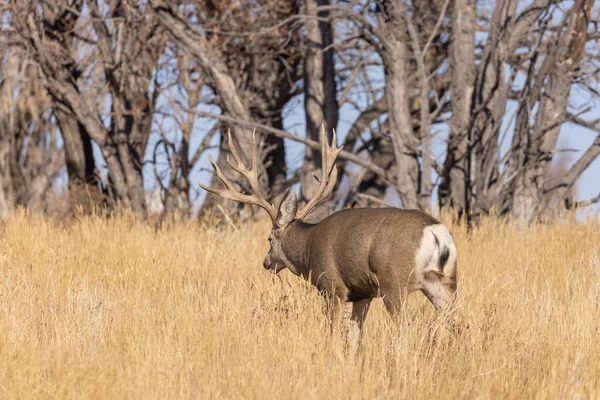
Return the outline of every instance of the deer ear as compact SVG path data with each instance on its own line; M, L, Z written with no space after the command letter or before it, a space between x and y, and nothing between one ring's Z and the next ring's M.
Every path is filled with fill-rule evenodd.
M311 224L316 224L320 222L331 214L331 205L329 200L318 205L311 210L306 217L303 218L302 221Z
M285 227L295 218L297 211L298 206L296 192L292 189L288 189L283 198L280 204L277 216L276 222L279 227Z

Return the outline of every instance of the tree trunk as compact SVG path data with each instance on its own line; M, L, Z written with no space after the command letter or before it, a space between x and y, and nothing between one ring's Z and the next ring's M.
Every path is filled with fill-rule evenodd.
M136 140L136 136L139 139L138 124L143 126L143 116L136 118L132 115L133 111L129 101L124 100L115 93L113 93L111 107L111 117L110 137L116 142L117 156L119 163L124 186L126 191L126 195L123 199L127 207L131 207L133 211L140 212L144 215L147 213L146 206L145 193L143 185L142 167L143 153L142 147L144 140Z
M308 44L305 57L304 76L304 87L307 137L317 142L321 128L325 129L328 138L331 139L333 130L337 128L338 118L338 105L336 97L335 70L333 50L330 46L333 42L333 36L332 27L329 21L322 21L330 16L328 12L318 12L316 7L330 5L329 0L305 0L306 14L312 17L307 19L306 23ZM303 201L307 201L314 197L318 185L312 175L315 170L320 168L320 154L309 147L306 147L301 180L301 197Z
M286 156L283 138L279 138L273 135L265 135L265 147L270 149L269 153L265 155L266 168L266 172L268 180L269 192L268 196L271 202L278 204L285 191L285 184L287 180L286 172L287 170L285 156ZM283 122L280 116L274 120L266 124L280 130L283 130Z
M359 205L369 207L378 207L382 204L374 199L383 200L389 183L385 181L378 175L369 170L365 170L361 175L355 191L350 192L351 197L347 203L352 207ZM371 154L371 162L380 167L386 170L394 168L394 151L392 141L386 138L380 136L374 139L374 145ZM369 197L364 198L360 198L360 194L365 194Z
M468 203L469 199L467 181L468 177L467 162L468 135L470 127L471 111L471 105L474 88L475 76L474 51L475 41L475 0L455 0L453 6L453 17L452 33L453 39L450 49L450 65L452 76L451 84L452 108L452 114L446 159L444 165L444 172L439 190L439 207L447 207L457 210L461 213L468 209Z
M67 171L69 178L69 184L74 186L87 185L93 187L97 187L97 178L95 172L95 164L93 154L91 139L83 126L78 123L76 119L57 107L54 112L60 129L64 144Z
M536 81L532 90L534 99L539 99L539 108L536 114L536 120L533 129L527 129L527 133L521 132L520 137L529 136L524 145L524 154L523 163L516 166L520 169L515 181L512 202L512 215L522 223L529 223L541 215L544 208L544 198L545 180L548 174L562 124L556 122L564 120L574 71L579 65L587 36L587 29L593 5L593 0L577 0L567 17L569 21L564 25L567 33L558 37L554 45L549 46L549 53L546 57L541 71L536 77ZM546 80L543 92L537 88ZM547 79L542 79L547 75Z
M399 1L390 1L387 5L387 13L384 17L386 21L383 30L385 38L383 45L382 57L386 83L385 93L388 104L388 118L396 162L396 172L397 186L404 208L410 209L418 208L418 182L419 176L418 149L419 142L414 134L409 102L409 93L407 84L409 80L407 71L408 53L403 12L404 5Z
M83 126L77 122L75 118L62 109L57 107L54 111L55 116L63 139L65 159L68 178L69 198L70 206L74 208L80 206L89 211L93 207L95 202L100 202L101 194L96 173L91 138Z
M11 145L7 134L3 133L0 137L0 218L5 221L10 215L13 208L14 200L13 188L10 164Z

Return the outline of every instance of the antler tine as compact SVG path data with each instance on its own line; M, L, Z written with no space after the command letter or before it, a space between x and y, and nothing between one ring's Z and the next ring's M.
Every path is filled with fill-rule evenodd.
M247 169L241 160L230 134L228 135L229 139L229 145L236 163L231 162L231 160L227 160L230 167L240 174L245 177L250 186L252 191L260 200L264 200L260 194L260 186L258 183L257 154L257 143L255 139L255 131L253 132L252 149L252 165L251 169ZM265 200L264 203L272 208Z
M320 137L321 151L321 178L316 180L319 181L319 187L317 193L306 205L303 209L298 212L296 218L301 219L305 217L315 206L321 202L331 194L337 181L337 168L335 164L336 159L343 146L338 148L335 129L333 132L331 146L328 142L326 135L325 128L322 126Z
M235 146L234 142L233 142L230 130L228 130L228 145L232 154L233 157L238 166L243 166L243 162L242 162L236 147ZM227 160L230 165L232 165L231 164L230 160Z
M327 159L327 174L325 175L327 178L327 183L324 191L322 197L323 199L327 197L332 193L334 188L337 181L337 176L338 172L337 168L335 164L337 157L343 146L339 148L336 147L337 140L336 133L335 129L333 129L332 141L332 145L327 147L326 155ZM323 136L325 133L323 129Z
M199 183L200 186L207 191L215 194L219 196L230 200L239 201L245 200L244 195L240 193L236 192L232 184L224 175L221 170L209 154L209 161L216 173L219 178L223 183L226 186L227 190L212 188Z
M251 195L245 195L235 190L234 186L228 178L224 176L221 170L209 155L209 160L219 178L227 188L226 190L213 188L199 184L202 188L212 193L224 198L242 203L253 204L259 206L267 211L273 223L276 223L277 214L273 205L269 204L266 200L260 193L260 187L258 183L257 158L257 144L255 138L255 133L253 133L252 152L252 168L248 170L242 162L239 154L233 142L230 131L228 134L229 147L235 161L230 160L227 156L227 162L231 168L241 175L246 179L250 186L252 193Z

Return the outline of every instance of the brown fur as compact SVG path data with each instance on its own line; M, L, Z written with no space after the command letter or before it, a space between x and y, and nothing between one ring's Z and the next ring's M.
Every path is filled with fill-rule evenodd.
M437 271L415 273L417 252L421 246L425 228L441 223L423 211L388 208L375 209L359 208L339 211L315 224L309 224L300 220L293 220L286 226L278 227L271 236L271 249L265 260L265 268L278 273L282 263L295 274L310 280L313 285L330 300L332 324L336 325L339 321L340 306L347 301L353 302L382 297L390 314L395 315L402 303L405 293L421 289L436 306L435 293L428 293L422 281L428 280L443 288L450 297L456 288L455 268L451 269L449 275L444 274L443 266ZM448 258L448 249L440 250L441 257Z

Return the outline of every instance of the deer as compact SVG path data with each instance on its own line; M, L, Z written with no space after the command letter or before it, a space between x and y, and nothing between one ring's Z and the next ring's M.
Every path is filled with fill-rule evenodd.
M226 199L257 206L265 210L271 218L272 227L268 240L270 246L263 263L265 269L275 275L285 269L311 283L325 297L330 329L333 333L340 327L346 303L353 303L347 333L347 341L352 357L356 353L364 324L372 299L382 298L387 312L394 318L398 316L407 294L420 290L438 311L450 304L457 287L457 253L453 236L447 227L428 213L417 209L383 208L348 208L331 213L327 201L337 181L336 159L342 147L337 148L335 130L330 145L323 128L319 138L321 151L321 177L315 177L319 184L316 194L300 210L296 192L292 188L286 191L277 209L261 195L258 178L256 141L253 133L251 168L243 164L229 132L228 140L233 160L227 159L229 166L247 181L252 194L244 194L236 189L210 156L209 161L225 188L219 189L199 184L205 190Z

